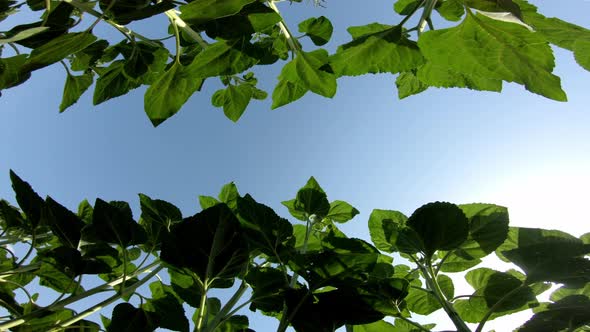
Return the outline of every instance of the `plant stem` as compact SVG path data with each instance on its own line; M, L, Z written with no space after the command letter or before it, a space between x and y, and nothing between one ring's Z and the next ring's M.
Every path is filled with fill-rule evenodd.
M115 286L123 282L123 278L119 278L115 280L98 286L82 293L74 295L53 304L47 308L42 308L20 317L0 324L0 331L4 331L22 324L45 313L47 309L56 310L62 309L70 304L93 295L97 294ZM148 271L153 267L157 266L161 262L157 261L141 269L136 271L128 277L133 277ZM159 271L163 267L159 266L155 269ZM120 296L120 294L116 296Z
M423 6L426 0L422 0L422 1L417 3L415 8L407 15L404 18L398 25L401 27L402 26L416 13L421 6Z
M238 289L229 300L217 314L211 322L207 327L206 331L215 331L215 329L220 323L222 321L229 317L228 314L233 308L241 298L249 286L247 285L245 281L242 281Z
M498 307L507 299L519 291L523 288L529 286L525 283L523 283L523 284L507 293L501 298L490 308L476 328L475 332L481 332L486 322Z
M463 320L454 309L451 304L446 298L439 286L431 263L430 259L427 259L426 266L420 265L421 270L429 289L433 291L433 294L437 299L445 311L456 327L459 332L469 332L471 331Z
M199 33L194 30L184 21L179 17L175 9L172 9L165 12L165 13L169 18L173 24L173 25L182 30L203 48L207 48L208 44L202 37Z
M428 19L429 19L433 9L435 7L438 0L426 0L425 8L419 22L417 26L418 28L418 34L421 34L425 28Z
M271 1L267 1L268 5L272 9L281 17L281 21L278 22L279 27L281 31L285 37L292 51L299 51L301 50L298 44L294 41L293 37L286 24L284 19L281 14L277 6L275 5L274 0L269 0Z
M133 36L141 40L154 47L161 47L161 45L155 42L149 38L142 35L138 33L133 31L126 27L118 24L110 20L104 20L104 21L118 30L122 33L128 36ZM97 18L102 17L102 13L95 10L89 5L87 3L81 2L77 0L62 0L65 2L75 7L79 10L87 13Z
M153 278L164 266L158 266L144 278L126 288L123 292L116 294L86 310L72 318L61 323L48 332L55 332L62 331L64 327L69 326L89 316L94 313L99 311L105 307L115 302L125 296L130 294L142 285Z
M201 296L200 303L198 310L199 310L196 324L195 331L200 332L202 331L204 319L206 314L207 308L207 287L208 281L206 278L203 283L204 287L203 287Z

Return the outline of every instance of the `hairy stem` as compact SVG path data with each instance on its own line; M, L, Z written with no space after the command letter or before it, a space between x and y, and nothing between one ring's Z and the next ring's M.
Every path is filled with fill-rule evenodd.
M76 295L73 295L67 298L53 304L49 307L40 309L15 319L0 324L0 331L4 331L22 324L45 313L47 309L53 310L57 310L65 308L68 305L88 297L113 288L115 286L123 282L123 278L119 278L115 280L101 285ZM157 261L141 269L136 271L128 277L137 276L157 266L156 271L159 271L162 267L158 266L160 263L161 262ZM117 293L118 298L122 296Z
M433 294L437 299L445 311L456 327L459 332L469 332L471 331L464 321L454 309L451 303L447 300L440 287L436 279L436 276L431 264L430 259L427 259L426 266L420 266L421 270L429 289L433 292Z
M105 300L97 304L66 321L62 322L48 332L55 332L62 331L64 327L69 326L101 310L105 307L115 302L123 297L132 293L138 288L153 278L164 266L159 266L156 268L145 277L137 282L127 287L123 292L116 294Z
M271 1L267 1L269 7L275 11L281 18L281 20L278 24L279 27L281 31L285 37L290 48L294 51L299 51L301 50L298 44L294 41L293 37L286 24L284 19L281 14L278 8L275 4L273 0L269 0Z

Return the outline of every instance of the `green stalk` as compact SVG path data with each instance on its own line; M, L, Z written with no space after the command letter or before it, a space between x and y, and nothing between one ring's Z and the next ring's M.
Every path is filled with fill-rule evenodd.
M196 42L203 48L207 48L208 44L202 37L199 33L195 31L184 21L180 18L175 10L172 9L165 12L165 13L173 23L174 26L181 29L184 32Z
M12 320L0 324L0 331L5 331L9 329L20 325L32 319L42 315L46 312L47 309L53 310L57 310L65 308L68 305L88 297L113 288L115 286L123 282L123 278L119 278L115 280L98 286L82 293L74 295L55 303L48 307L39 309L28 314ZM157 261L140 270L136 271L132 274L128 276L132 278L150 270L152 268L161 263ZM155 269L159 270L163 267L159 266ZM119 293L117 296L122 297Z
M442 306L444 310L457 328L458 332L471 332L470 328L466 324L463 320L448 301L444 295L436 279L435 273L433 269L431 264L430 259L427 259L426 266L420 266L421 270L429 289L433 291L433 294L437 299Z
M424 30L426 26L426 24L430 17L433 10L437 3L437 0L426 0L425 8L423 12L419 22L417 26L418 28L418 34L422 33Z
M215 331L215 329L220 323L222 321L229 317L228 314L233 308L241 298L245 292L249 288L245 281L242 281L237 291L233 295L230 299L217 314L211 322L207 325L206 331Z
M123 297L128 295L134 292L138 288L154 277L164 266L159 266L150 273L145 277L137 282L126 288L123 292L116 294L105 300L86 310L72 318L63 322L58 324L57 326L47 332L58 332L63 330L63 328L71 325L101 310L105 307L115 302Z
M273 10L281 17L281 22L280 20L278 24L281 31L285 37L292 51L299 51L301 50L299 46L294 40L292 34L289 30L286 24L284 19L281 14L277 6L275 5L274 0L270 0L268 1L267 2L269 7Z
M203 283L203 287L200 302L198 315L196 324L195 331L200 332L202 331L205 316L207 309L207 289L208 281L206 278Z
M485 324L489 318L494 312L503 302L523 288L529 286L525 283L522 284L522 285L514 289L507 293L490 308L476 328L475 332L481 332Z

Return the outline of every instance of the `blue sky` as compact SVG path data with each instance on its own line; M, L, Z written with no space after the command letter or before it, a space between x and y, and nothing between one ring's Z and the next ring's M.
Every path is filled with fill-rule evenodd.
M65 74L61 66L55 65L34 74L32 79L17 88L4 91L0 103L0 196L14 202L7 170L13 169L43 196L48 194L73 210L82 199L126 200L138 211L138 192L175 203L187 216L199 211L197 195L216 195L223 184L234 180L242 194L249 193L287 218L288 214L280 202L294 197L297 190L313 174L331 198L349 201L362 213L342 228L350 235L368 239L367 220L372 208L399 210L407 214L428 201L443 200L458 203L481 202L496 203L508 206L513 226L558 228L578 235L590 231L586 212L590 173L590 121L588 85L590 74L579 67L568 52L556 48L557 72L570 101L558 103L527 92L520 86L505 84L501 94L452 89L432 89L419 95L399 101L392 75L367 76L339 79L338 94L332 100L309 94L293 104L271 111L269 101L252 103L237 125L226 119L221 110L210 106L209 98L219 84L211 80L203 91L193 96L179 113L155 129L143 112L143 88L95 107L91 106L91 94L84 95L78 103L61 115L58 111ZM327 8L314 8L308 4L279 4L292 28L304 18L322 15L329 17L335 26L334 38L327 47L332 50L349 39L344 28L374 22L395 23L391 1L327 1ZM532 1L543 13L586 26L590 1L572 0L560 1ZM262 67L256 71L261 87L272 93L279 67ZM165 31L147 31L147 35L162 36Z

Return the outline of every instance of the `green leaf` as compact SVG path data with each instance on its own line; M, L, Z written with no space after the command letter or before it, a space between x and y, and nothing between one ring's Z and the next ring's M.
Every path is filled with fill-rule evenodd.
M574 44L574 51L575 59L580 66L589 71L590 71L590 38L586 40L577 40Z
M437 65L430 62L423 65L417 69L416 74L417 78L424 84L428 86L447 88L455 87L473 89L471 90L485 91L500 92L502 89L502 81L498 79L494 79L480 76L470 76L465 73L460 73L446 67Z
M315 215L321 219L327 215L330 209L330 205L328 200L326 194L322 192L315 189L307 188L303 188L298 191L295 203L295 208L296 210L305 212L307 216Z
M517 330L521 332L538 332L561 331L568 330L573 331L580 327L590 323L590 300L587 296L579 295L571 295L548 305L546 310L538 312L522 326Z
M31 75L29 71L23 69L27 59L27 54L21 54L6 58L0 58L0 90L8 88L19 85L28 79Z
M281 204L288 208L290 214L297 219L303 221L307 221L307 217L305 212L301 210L301 208L300 207L296 205L296 199L295 199L290 200L281 202Z
M398 250L396 246L399 229L403 228L408 218L402 213L397 211L373 209L368 222L371 239L375 246L380 250L391 253Z
M20 228L24 226L25 222L21 213L16 207L14 207L8 202L4 200L0 200L0 226L4 230L8 230L11 228Z
M475 323L480 322L489 310L494 306L494 313L489 317L492 319L505 315L524 310L537 304L535 294L530 287L523 287L523 281L510 274L496 271L486 268L478 268L467 273L465 277L468 282L476 290L468 300L457 300L454 304L455 309L466 322Z
M193 1L186 5L180 6L181 18L189 24L202 24L218 18L222 18L236 14L245 6L251 3L255 2L255 0L203 0L199 1Z
M46 202L46 219L47 223L63 245L76 249L78 247L81 236L81 231L84 226L84 224L78 216L52 199L51 197L47 197Z
M414 11L414 10L417 6L421 5L421 1L417 0L397 0L394 4L394 8L395 12L401 15L407 15Z
M199 197L199 201L200 205L203 210L218 204L220 203L216 198L209 196L204 196L200 195Z
M459 21L465 13L465 9L464 9L462 0L448 0L441 2L439 6L435 7L438 13L444 18L450 21Z
M71 63L71 69L75 71L84 71L88 69L92 66L95 66L98 61L103 55L105 50L109 45L108 41L101 39L93 43L81 51L77 52L73 54L73 59Z
M412 95L417 94L424 91L428 88L428 85L419 80L414 72L410 71L408 72L401 72L399 76L396 79L396 84L398 91L398 98L402 99Z
M44 26L42 27L34 27L24 30L20 31L16 34L8 38L0 38L0 45L4 44L11 43L25 39L37 34L45 31L49 29L49 27Z
M326 50L320 49L311 52L298 51L294 61L296 73L306 87L313 92L322 96L331 98L335 95L337 87L336 76L331 72L331 68L325 68L328 63L328 54Z
M275 109L290 103L299 99L305 95L309 89L305 83L298 77L295 66L295 62L291 61L284 66L279 77L279 82L275 87L272 97L273 101L270 109Z
M455 291L452 279L446 275L440 273L437 277L437 281L441 290L443 294L447 299L447 300L451 300L454 297Z
M157 80L164 72L169 54L168 50L163 47L158 47L142 42L137 42L134 44L119 44L117 45L125 59L125 63L123 67L123 73L132 80L146 81L147 84ZM151 81L151 76L155 76L157 77Z
M363 29L363 31L372 31L382 27L384 30L372 32L366 34L355 38L353 34L353 41L339 47L335 55L332 56L330 62L335 72L339 76L353 76L362 75L370 73L397 73L413 69L423 64L424 60L416 43L406 38L402 30L399 26L392 27L371 25Z
M105 331L110 332L133 331L153 331L158 325L158 324L153 314L140 308L136 308L132 305L128 303L121 303L114 307L112 315L111 322Z
M441 269L442 272L461 272L471 268L480 264L482 259L472 257L467 255L462 255L461 249L457 249L452 252L440 252L444 255L448 254L447 258L445 259Z
M228 86L223 95L224 96L223 109L225 116L234 122L237 122L242 115L246 109L252 97L252 89L251 85L247 84L242 84L238 85L232 85Z
M76 103L82 94L92 85L93 81L93 76L91 72L87 72L79 76L68 74L66 80L63 94L62 101L59 108L61 112L65 111L68 107Z
M187 68L189 74L193 79L198 78L204 78L225 75L232 75L240 73L255 65L259 60L256 53L257 50L251 45L247 39L238 39L234 40L219 41L210 45L203 51L196 55L193 61Z
M170 234L162 244L161 259L166 262L178 268L187 268L196 273L206 289L211 286L214 280L232 278L243 272L249 261L249 253L239 221L225 204L218 204L182 221L173 226Z
M284 300L283 295L285 291L289 288L289 282L283 271L270 267L255 267L248 270L245 279L252 288L252 300L253 298L251 309L256 309L266 313L280 313L283 309L283 304Z
M139 87L139 83L129 79L123 72L124 66L124 61L118 60L113 62L106 68L102 68L98 70L99 76L97 80L93 97L93 104L98 105L108 100L125 94L131 90Z
M118 206L115 202L108 203L97 197L94 207L92 218L92 223L84 227L82 231L82 239L86 241L95 242L103 241L109 243L121 245L123 247L127 247L131 245L144 244L147 240L147 236L145 231L132 217L128 205L125 207Z
M410 288L408 296L404 300L406 303L409 310L414 313L422 315L428 315L438 310L442 307L440 303L435 296L423 289Z
M555 302L560 300L568 296L573 295L584 295L588 297L590 297L590 283L588 283L582 287L578 288L570 288L566 286L563 286L553 292L550 297L550 300Z
M174 62L170 68L157 80L149 87L145 94L144 103L145 111L154 126L157 126L173 115L177 113L193 93L201 88L203 80L193 76L189 68L178 63Z
M165 285L160 281L156 281L149 285L153 297L145 303L142 308L157 317L158 326L175 331L189 332L189 322L185 315L184 310L180 301L174 293L171 286Z
M512 14L517 17L522 17L520 7L515 3L511 0L463 0L464 4L469 7L479 10L489 12L508 12Z
M348 221L354 218L359 212L358 210L348 203L340 200L337 200L330 203L330 208L326 217L331 219L334 221L343 223Z
M236 15L219 18L199 26L204 28L203 29L211 39L227 39L225 40L247 37L257 32L263 32L272 27L281 20L281 16L272 9L260 2L253 2L243 7Z
M237 213L243 227L246 239L250 245L250 249L257 249L272 258L284 260L283 254L286 249L284 243L292 238L293 232L293 226L285 219L280 217L269 207L255 201L249 194L242 198L238 197L237 202Z
M323 16L316 18L310 18L303 21L298 25L299 32L304 33L309 36L313 43L317 46L321 46L327 43L330 39L332 35L333 31L333 27L329 19Z
M32 229L36 228L43 220L42 212L44 208L45 204L43 200L32 188L29 184L21 179L17 174L10 170L10 176L13 189L16 195L16 199L21 209L27 217L28 226Z
M93 43L98 38L91 33L81 32L76 33L70 33L60 36L37 48L32 51L24 66L29 71L35 70L49 65L59 61L71 54L82 50Z
M172 204L162 200L155 200L143 194L139 194L141 211L140 224L146 231L151 248L157 250L159 248L163 238L169 232L172 225L182 220L182 215L179 209Z
M93 208L89 203L87 200L83 200L79 205L78 208L78 212L77 214L80 219L86 224L90 224L92 221Z
M194 308L198 308L200 304L199 300L202 293L202 285L197 283L198 277L191 272L183 269L177 269L173 267L168 267L168 271L170 275L171 286L175 293L187 304Z
M453 204L444 202L437 202L424 205L415 211L407 220L407 225L417 232L424 246L424 252L427 257L431 257L436 250L449 250L456 249L467 239L469 226L468 220L460 208Z
M231 182L226 184L222 187L218 196L219 200L224 203L234 212L237 208L237 201L240 196L237 187L234 182Z
M457 27L427 32L421 35L418 43L423 54L429 62L436 66L446 68L469 77L480 77L523 84L527 90L558 101L566 101L566 96L560 85L560 79L551 73L554 67L554 59L551 49L542 37L519 25L490 19L482 15L474 15L469 12L464 21Z

